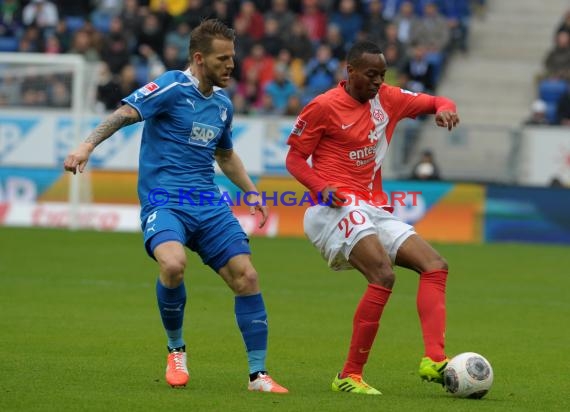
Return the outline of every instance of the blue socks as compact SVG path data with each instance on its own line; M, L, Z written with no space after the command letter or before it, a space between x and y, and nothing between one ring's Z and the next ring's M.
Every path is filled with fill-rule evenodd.
M235 312L236 320L244 341L248 357L249 373L251 374L261 371L266 371L265 363L267 348L268 328L267 315L261 293L255 295L245 296L235 296Z
M184 347L184 341L182 335L182 329L184 314L184 310L186 302L186 290L183 282L178 287L171 289L162 285L159 279L157 279L156 288L157 301L163 325L165 329L168 339L168 346L170 349Z

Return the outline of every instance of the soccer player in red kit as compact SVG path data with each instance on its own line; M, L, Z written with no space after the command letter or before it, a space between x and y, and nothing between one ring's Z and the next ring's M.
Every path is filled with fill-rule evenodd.
M448 267L445 260L407 224L392 214L388 202L382 202L381 166L396 125L400 119L426 114L435 114L435 123L450 130L460 122L454 102L447 98L412 92L384 84L386 61L381 51L374 43L363 41L352 46L347 56L348 79L333 89L316 97L302 110L288 139L290 147L286 162L289 172L316 196L331 201L328 206L322 202L308 208L304 218L304 229L307 236L318 249L333 270L356 269L366 277L368 285L356 309L353 320L353 330L348 354L342 371L333 379L332 390L374 395L382 394L362 380L362 373L377 333L382 312L389 299L395 280L393 265L409 268L419 274L417 305L424 341L425 353L420 363L419 374L422 379L442 383L444 366L449 362L444 349L445 317L445 292ZM311 155L311 166L306 162Z

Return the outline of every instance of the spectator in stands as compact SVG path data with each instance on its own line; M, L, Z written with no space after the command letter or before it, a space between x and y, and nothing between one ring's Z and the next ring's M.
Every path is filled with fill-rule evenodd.
M271 7L264 15L265 19L271 18L277 20L278 24L278 33L280 33L282 37L282 40L285 40L287 34L291 29L296 18L295 14L288 8L288 0L272 0Z
M544 63L546 70L546 75L549 77L558 77L570 80L570 33L566 31L561 31L556 34L554 47L549 51L544 61Z
M48 0L33 0L25 6L22 13L22 20L24 25L28 27L33 25L39 28L44 36L45 35L54 31L59 19L59 14L57 6L52 2Z
M233 25L236 9L226 0L214 0L212 8L212 17L217 19L221 21L229 27Z
M132 64L128 64L122 68L119 78L119 91L122 96L126 96L130 94L137 89L144 85L137 81L135 68Z
M23 34L20 39L18 51L21 52L34 53L38 53L43 51L44 47L44 40L41 32L39 28L33 25L26 28Z
M266 18L264 24L264 33L260 41L267 53L268 54L274 57L276 57L284 45L281 35L279 32L279 24L277 20L272 18Z
M434 67L427 59L426 47L422 45L415 45L412 50L412 56L404 64L401 72L405 77L405 88L413 92L432 93L435 91L434 75Z
M44 53L47 54L59 54L63 52L61 45L58 38L55 34L49 34L45 40L44 45Z
M340 0L338 10L333 13L329 20L329 24L334 24L339 27L341 36L347 47L353 44L356 39L358 34L362 31L363 25L363 20L362 15L358 12L355 0Z
M244 99L250 110L250 111L256 109L260 106L261 102L262 88L260 84L259 78L259 74L257 70L244 70L242 73L244 77L238 84L236 94L240 94Z
M328 21L327 15L320 9L318 0L302 0L302 11L299 18L304 26L311 41L315 44L317 44L322 41L326 33L326 28Z
M197 27L204 19L209 18L213 15L213 9L210 1L198 0L188 0L186 11L182 14L176 18L176 21L185 21L189 24L191 28Z
M19 0L4 0L0 5L0 37L15 37L20 34L20 30L22 29L21 13L21 9Z
M269 95L272 101L272 114L283 114L287 106L290 97L297 94L298 90L292 81L290 80L287 66L283 64L276 64L274 72L274 79L265 86L264 94Z
M309 36L307 28L301 19L296 19L293 24L290 31L286 36L286 44L292 55L299 58L304 62L308 62L314 55L314 49L312 41Z
M256 41L260 40L264 34L264 22L263 15L258 11L254 2L250 0L246 0L241 3L239 11L234 21L234 25L239 21L243 22L246 27L246 31L253 40Z
M165 25L161 25L158 14L151 13L144 17L141 28L136 37L138 42L135 50L140 50L140 45L147 45L153 49L157 54L161 54L164 46L165 36Z
M255 71L257 74L257 80L259 81L262 88L270 81L273 79L274 65L274 58L266 54L264 47L261 43L257 43L252 46L251 52L243 61L241 74L243 79L250 71Z
M382 14L385 20L389 22L390 22L394 20L396 18L400 11L401 5L403 2L403 0L385 0L383 9Z
M131 52L128 47L128 42L123 31L122 22L117 18L112 18L111 30L104 36L103 43L103 47L101 53L101 59L107 63L110 69L113 74L119 74L121 71L130 61Z
M243 95L239 93L235 93L232 98L232 102L234 110L234 115L248 115L250 111L249 105Z
M547 104L543 100L537 99L531 105L531 111L530 115L523 124L530 125L548 125L549 123L546 113L547 111Z
M180 21L175 25L175 29L167 32L164 45L174 47L176 50L178 60L187 60L188 56L188 41L190 34L191 29L188 23L184 21Z
M187 11L189 1L185 0L150 0L148 5L151 12L159 12L166 11L170 16L175 17L182 15L183 13Z
M330 23L327 27L327 33L324 42L330 46L333 57L340 61L344 59L346 55L347 51L346 47L347 43L343 39L342 34L339 27L335 23Z
M536 99L538 100L533 101L531 105L531 112L529 118L525 122L525 124L530 125L548 125L549 123L547 116L547 103L540 99Z
M301 99L299 95L295 94L296 95L291 95L288 100L287 103L285 110L283 114L285 116L294 117L298 116L302 109L303 108Z
M61 108L69 108L71 105L71 95L70 90L67 85L63 80L58 78L54 78L53 81L49 81L48 98L50 107Z
M276 59L276 64L281 64L286 66L287 68L290 80L293 82L298 89L302 88L305 83L304 62L298 57L293 57L291 53L288 48L283 48L279 53Z
M83 28L75 33L73 37L71 49L68 51L71 53L81 54L88 62L96 62L100 61L99 54L97 50L93 44L92 38L88 31Z
M122 9L119 15L124 27L126 32L132 33L136 35L140 29L140 28L144 14L147 13L147 8L139 8L138 0L124 0Z
M101 61L98 68L96 99L97 101L96 106L96 110L100 112L103 111L111 111L117 109L119 106L123 96L120 90L120 86L116 78L110 70L107 64Z
M468 52L468 41L470 29L470 21L471 13L470 0L442 0L442 13L446 17L450 31L450 51L458 50L464 53Z
M362 29L362 34L364 38L381 46L386 40L385 33L388 22L382 15L382 2L379 0L371 0L368 5L368 12L364 14L364 19Z
M22 85L20 81L16 77L5 74L0 80L0 96L2 96L2 101L4 105L9 106L13 106L18 105L21 97L22 91L21 89Z
M437 7L434 3L430 2L425 5L423 17L416 21L411 28L410 37L410 42L419 45L424 45L428 53L435 53L442 54L447 47L450 39L450 34L448 24L446 20L439 12Z
M143 74L146 74L146 77L141 79L138 73L137 67L135 65L136 80L142 85L146 84L149 81L161 75L165 71L165 67L161 58L150 46L144 44L139 47L139 54L141 58L140 64L144 66L144 70L141 70Z
M412 171L411 180L440 180L439 168L435 162L433 153L429 150L424 150L421 155L420 159L414 166Z
M403 67L406 62L406 57L401 55L400 54L400 49L394 44L390 42L383 51L384 56L386 60L387 66L386 75L385 73L384 82L394 86L398 85L399 80L398 79L400 74Z
M414 6L412 2L408 1L405 1L401 4L399 13L395 17L393 21L397 29L397 34L398 40L402 43L407 46L410 42L411 38L411 33L412 27L418 24L418 19L414 13Z
M163 56L162 61L166 70L184 70L187 65L187 58L179 58L179 50L174 46L170 44L166 44L163 52Z
M562 126L570 126L570 90L559 100L557 107L557 115L558 123Z
M330 89L335 84L336 72L339 66L339 61L332 56L330 46L326 44L323 44L318 47L314 58L309 61L306 66L306 83L305 85L307 97L313 97Z
M570 9L566 11L562 20L556 31L556 33L560 32L561 31L565 31L569 33L570 35Z
M398 29L396 23L389 23L385 29L385 42L381 46L381 50L385 50L392 46L396 47L397 51L399 58L402 65L407 57L407 49L406 45L399 40L398 35ZM399 69L401 69L401 65L400 65Z
M71 46L73 34L69 29L67 25L66 20L60 19L57 24L55 30L54 34L57 38L62 50L62 53L67 53Z

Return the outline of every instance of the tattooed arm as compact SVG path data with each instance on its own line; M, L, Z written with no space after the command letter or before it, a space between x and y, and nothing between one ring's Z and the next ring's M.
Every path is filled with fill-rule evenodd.
M64 162L64 169L75 174L78 170L81 174L84 170L90 155L96 146L108 138L117 131L123 127L140 121L141 119L137 111L132 107L128 105L123 105L114 112L97 126L87 138L84 142L79 145L75 150L69 153Z

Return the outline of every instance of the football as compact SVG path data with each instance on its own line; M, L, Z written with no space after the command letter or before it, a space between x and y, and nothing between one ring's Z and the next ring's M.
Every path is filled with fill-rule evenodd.
M494 376L492 367L488 360L480 354L472 352L466 352L453 357L449 362L444 371L444 388L455 397L479 399L486 395L492 385Z

